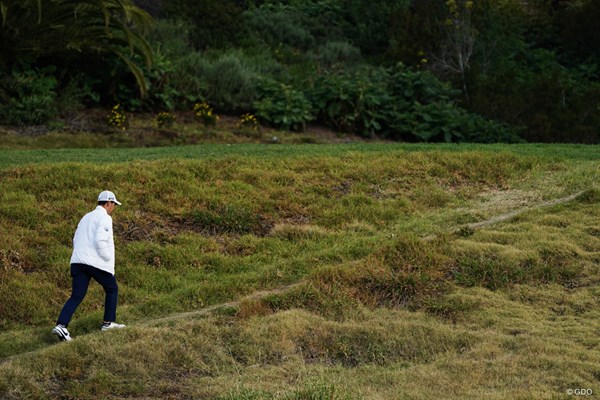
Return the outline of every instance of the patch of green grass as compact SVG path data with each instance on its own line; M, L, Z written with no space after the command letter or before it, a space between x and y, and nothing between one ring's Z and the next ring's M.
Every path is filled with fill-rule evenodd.
M4 232L0 244L0 398L206 398L239 399L548 398L562 396L569 387L596 387L600 354L597 346L600 269L600 215L598 211L598 157L593 146L363 145L343 146L200 146L142 149L0 151L0 232ZM119 332L98 333L104 297L100 285L92 284L70 327L74 342L56 344L49 331L71 289L68 267L72 235L79 218L93 207L98 190L113 189L123 202L114 215L120 293L118 318L130 326ZM510 219L479 228L460 231L460 227L518 209L526 210ZM538 203L584 190L584 195L560 206L526 209ZM290 284L299 283L288 290L237 301L253 293Z

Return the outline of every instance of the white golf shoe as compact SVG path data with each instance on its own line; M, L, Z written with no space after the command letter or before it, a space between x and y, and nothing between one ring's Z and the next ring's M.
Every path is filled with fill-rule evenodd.
M71 341L72 339L70 335L70 334L65 326L58 324L52 331L52 333L58 337L60 341Z
M109 322L111 323L105 323L103 324L101 329L102 331L106 331L114 329L120 329L125 328L125 325L123 324L118 324L114 322Z

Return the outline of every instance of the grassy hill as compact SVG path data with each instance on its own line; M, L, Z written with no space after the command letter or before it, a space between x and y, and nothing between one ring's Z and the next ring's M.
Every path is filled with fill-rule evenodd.
M0 399L124 399L482 399L570 398L568 389L586 388L600 394L600 207L600 154L595 146L354 144L350 145L257 145L246 144L124 149L0 150ZM73 343L56 343L50 331L71 287L68 268L71 238L79 218L94 207L95 195L104 188L112 189L123 203L114 216L120 291L118 319L129 327L119 332L98 332L104 306L102 289L94 283L70 325Z

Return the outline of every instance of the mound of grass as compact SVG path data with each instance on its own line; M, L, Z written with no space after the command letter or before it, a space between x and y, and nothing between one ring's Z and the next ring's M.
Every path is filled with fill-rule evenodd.
M0 152L13 158L0 158L0 232L4 232L0 247L0 398L206 398L239 399L498 398L558 398L569 388L596 387L600 354L594 338L599 330L598 293L600 255L600 215L598 211L598 162L590 148L551 147L376 145L341 147L281 146L203 147L127 150L32 152ZM94 207L95 195L104 187L115 191L123 203L114 216L120 296L119 319L130 326L126 330L104 334L97 332L102 315L103 292L93 284L69 328L76 340L56 345L49 331L71 289L68 268L72 234L80 217ZM534 205L585 190L576 200L539 209ZM510 218L468 229L462 227L521 209ZM297 282L290 290L267 292ZM266 294L236 301L257 291Z

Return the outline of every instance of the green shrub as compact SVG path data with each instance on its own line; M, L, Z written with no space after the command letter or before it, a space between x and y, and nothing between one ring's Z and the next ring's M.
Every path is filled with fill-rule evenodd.
M144 101L145 108L155 109L188 109L200 100L204 100L210 103L220 112L228 112L233 113L249 111L256 95L256 88L259 75L255 72L253 67L242 52L236 51L215 54L198 52L190 49L187 54L170 56L168 52L163 55L160 51L156 51L157 63L146 73L151 83L149 95Z
M97 82L90 76L83 73L79 73L74 76L67 78L66 77L58 91L58 96L56 100L56 108L61 117L66 117L75 116L87 106L97 106L100 100L100 94L93 88Z
M131 79L127 79L125 65L121 61L117 60L113 63L116 85L116 90L113 95L116 100L125 106L128 110L132 111L163 110L163 109L172 110L178 105L182 103L182 98L184 95L180 93L178 89L171 84L171 77L175 76L178 72L172 61L157 49L154 54L154 61L152 65L142 67L147 89L146 96L142 97Z
M316 80L310 92L311 98L319 114L319 119L335 129L368 137L376 135L399 140L492 142L507 141L513 142L519 140L515 133L507 127L461 109L451 99L457 92L427 72L410 70L401 65L391 68L364 68L354 71L342 71L325 75Z
M385 116L382 111L386 104L391 102L392 98L386 89L384 76L380 75L381 70L363 70L356 73L342 73L326 75L317 80L311 93L312 100L319 111L321 120L335 129L340 131L359 134L363 136L372 136L381 132Z
M56 1L1 0L0 5L0 12L2 19L0 26L0 64L4 72L13 70L24 62L40 67L50 65L58 66L60 73L55 75L62 81L62 76L82 72L92 74L99 70L109 78L112 71L112 60L117 59L124 63L128 79L133 79L140 93L145 94L147 88L139 60L149 65L152 60L152 52L144 36L152 21L150 15L134 5L133 0ZM33 97L21 101L21 108L29 109L23 113L23 118L38 122L44 120L49 112L37 111L49 105L48 94L56 84L42 79L42 83L36 83L43 93L37 92L24 94ZM112 89L108 81L103 81L102 89L107 92Z
M406 112L397 112L390 125L391 131L389 137L398 138L414 136L423 141L441 141L450 142L454 141L491 143L502 142L520 142L519 138L508 126L488 120L476 114L471 114L449 102L436 102L425 104L414 102Z
M57 95L56 91L58 83L56 78L51 75L53 68L48 68L44 70L25 68L23 71L15 70L11 74L0 81L0 123L11 125L30 125L43 124L56 115L57 112L55 102Z
M232 0L207 0L190 2L186 0L171 0L164 3L162 14L167 17L175 19L182 19L190 23L189 36L191 42L196 49L221 48L226 48L231 46L237 42L242 32L240 28L243 25L242 20L242 10L238 4L239 2Z
M360 50L356 47L349 43L344 41L329 41L318 47L312 54L313 59L323 68L326 69L346 67L358 64L362 59Z
M191 45L190 38L191 24L182 20L157 20L153 30L149 36L149 40L152 44L155 56L155 61L153 65L146 73L150 82L149 96L145 103L152 109L164 109L171 110L176 109L187 110L195 103L201 99L201 93L204 92L205 86L201 79L206 68L207 62Z
M351 42L359 48L363 54L370 56L378 56L385 53L390 44L390 37L389 32L394 26L393 24L395 15L406 9L414 3L420 3L406 0L356 0L345 2L345 14L347 22L344 27L345 33L345 37L350 38Z
M255 95L255 90L258 74L254 68L260 68L269 61L251 61L242 51L198 51L191 44L192 26L189 22L178 20L160 20L151 34L154 53L154 64L143 69L148 85L148 96L141 100L132 81L120 80L118 86L118 99L130 110L188 110L196 103L202 100L210 103L220 112L229 112L233 113L250 111Z
M248 11L244 14L245 26L247 31L254 39L267 45L274 50L283 46L304 50L314 47L315 39L306 26L307 16L297 7L291 5L277 4L265 4L262 6Z
M247 110L252 103L255 97L255 92L258 81L258 77L251 67L249 67L241 53L226 53L213 62L206 72L205 83L207 89L206 98L218 108L226 111Z
M181 104L183 95L177 88L170 84L170 77L177 73L176 68L170 60L159 52L155 52L154 64L146 71L146 77L149 82L148 96L144 99L144 103L152 109L165 109L172 110L176 108L177 104Z
M511 121L512 125L525 127L524 136L528 141L543 142L567 142L598 143L600 139L598 127L600 123L600 115L597 108L600 103L600 86L597 67L593 65L582 65L575 68L567 68L560 63L559 55L552 51L536 49L532 51L523 51L522 58L514 58L506 61L490 74L479 79L473 90L473 109L483 115L506 121Z
M256 115L270 124L276 127L287 130L305 130L305 124L313 119L312 106L309 100L307 100L303 93L295 89L288 85L269 80L263 80L260 90L260 99L253 104L256 109Z

